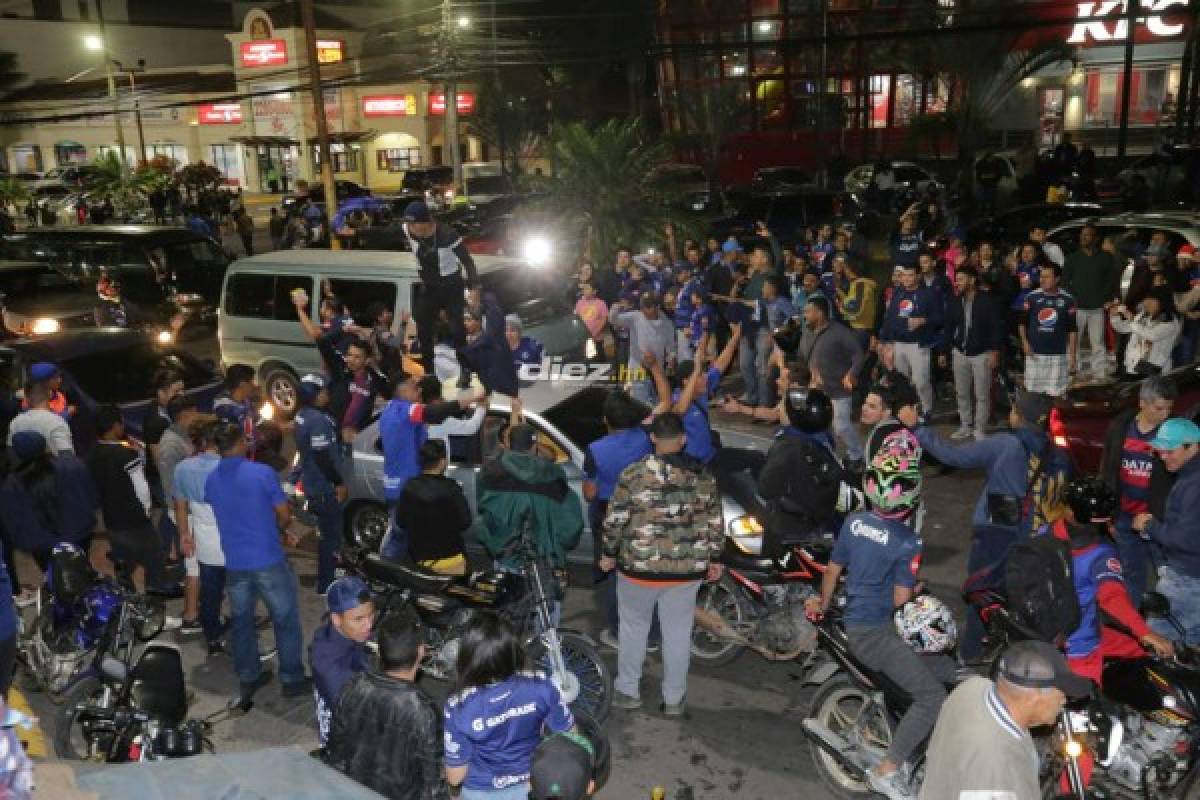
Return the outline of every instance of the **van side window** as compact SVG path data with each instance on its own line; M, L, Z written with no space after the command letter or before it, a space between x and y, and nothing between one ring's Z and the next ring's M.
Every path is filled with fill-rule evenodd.
M369 326L371 322L367 317L369 308L377 302L382 303L395 314L397 287L395 282L335 279L330 281L333 292L344 303L359 324Z
M314 297L314 283L312 277L296 275L267 275L247 273L230 275L226 288L224 303L225 313L234 316L285 321L294 321L298 319L295 307L290 297L291 290L303 287L312 302Z

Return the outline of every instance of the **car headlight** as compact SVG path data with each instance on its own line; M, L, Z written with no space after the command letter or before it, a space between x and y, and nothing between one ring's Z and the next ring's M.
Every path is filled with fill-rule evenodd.
M549 264L553 253L553 248L549 239L543 236L535 235L527 238L522 246L522 255L529 265L535 267L542 267Z
M38 318L33 321L30 326L30 333L37 335L44 335L56 333L60 330L60 324L58 320L51 318Z
M741 551L749 555L760 555L762 551L763 535L763 529L760 523L753 517L749 515L744 515L736 518L728 524L728 536Z
M161 345L169 345L174 341L174 337L171 331L167 330L162 330L157 333L156 338L157 343Z

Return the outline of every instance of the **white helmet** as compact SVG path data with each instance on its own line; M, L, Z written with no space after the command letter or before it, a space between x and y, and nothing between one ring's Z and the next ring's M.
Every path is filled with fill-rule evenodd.
M934 596L926 593L915 596L894 612L894 620L898 633L915 652L926 654L941 653L953 649L957 641L957 627L953 614L946 604Z

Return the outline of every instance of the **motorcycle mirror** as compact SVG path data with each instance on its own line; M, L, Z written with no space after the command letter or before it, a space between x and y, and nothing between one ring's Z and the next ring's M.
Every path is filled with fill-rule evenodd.
M1143 595L1141 602L1141 612L1144 617L1167 617L1170 612L1170 604L1167 598L1160 593L1153 591L1146 591Z

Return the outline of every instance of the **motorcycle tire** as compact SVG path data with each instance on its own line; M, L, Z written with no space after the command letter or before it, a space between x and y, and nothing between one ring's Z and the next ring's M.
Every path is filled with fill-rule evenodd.
M728 575L724 575L715 583L703 583L697 596L696 607L718 614L724 623L736 631L744 628L750 616L750 610L741 595L741 591ZM742 645L730 640L720 638L706 630L698 622L693 625L691 653L694 664L715 667L731 663L741 656L746 648Z
M863 707L869 700L867 692L843 675L839 674L822 684L812 702L809 716L816 719L834 733L844 737L850 726L834 724L833 719L835 714L849 720L857 719ZM810 742L809 746L815 769L832 796L844 800L856 800L873 796L873 792L864 780L860 780L820 747ZM875 729L882 725L887 732L887 741L873 741L872 745L886 751L891 739L891 728L886 716L878 716L874 724ZM843 711L840 704L848 700L856 704L851 712Z
M614 688L614 676L612 670L589 639L582 634L560 630L558 634L565 664L568 670L573 673L580 683L580 692L572 706L585 712L600 725L606 720L611 710ZM527 654L531 666L548 674L551 670L549 655L540 637L531 644Z
M62 759L79 761L89 759L86 749L81 750L75 736L82 733L78 729L79 722L75 707L80 704L90 704L104 690L104 683L98 676L88 676L81 680L64 693L62 705L56 713L56 721L54 735L54 747L57 756Z

